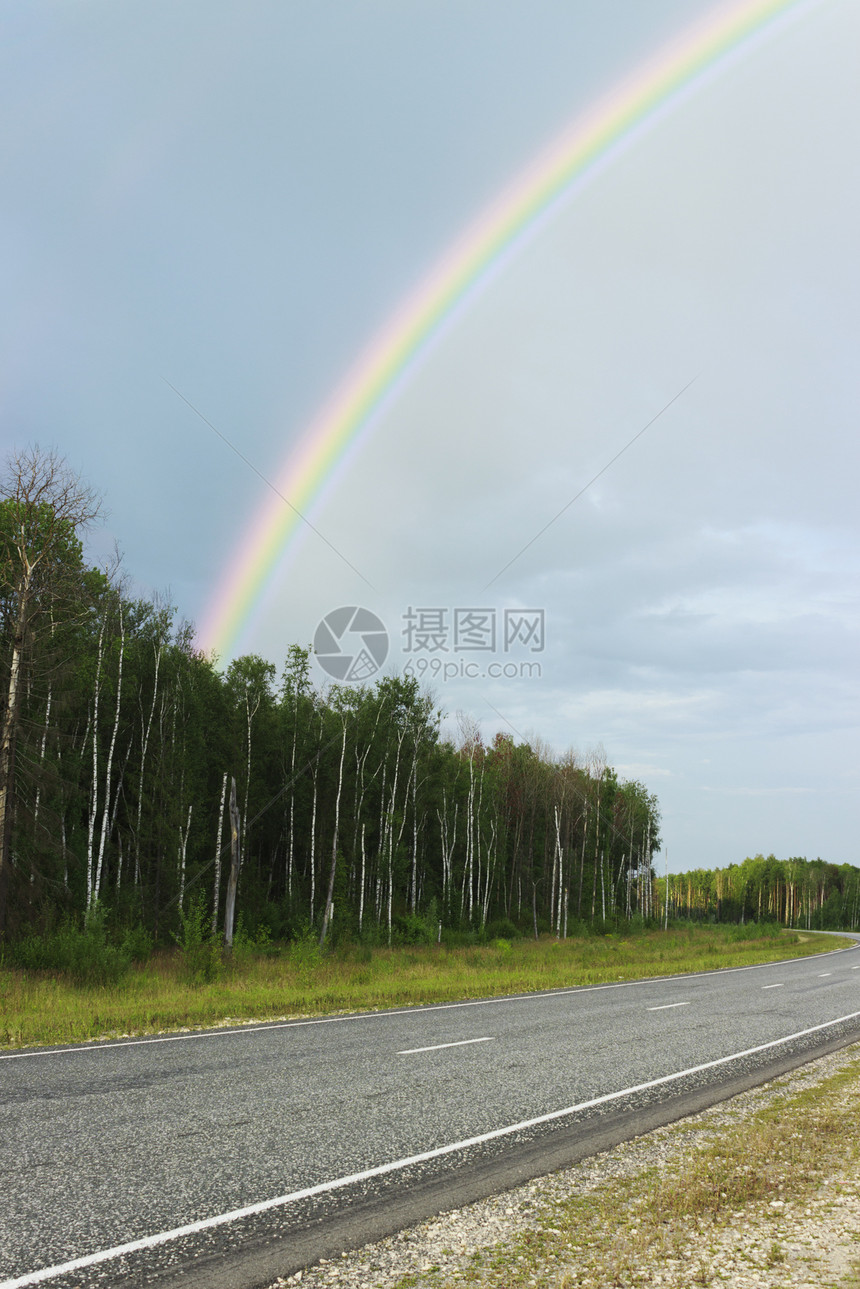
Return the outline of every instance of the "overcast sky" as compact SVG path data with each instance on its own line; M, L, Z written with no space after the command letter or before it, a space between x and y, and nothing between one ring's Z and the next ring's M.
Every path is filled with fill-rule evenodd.
M362 605L380 617L392 641L384 669L449 664L432 686L453 730L459 709L472 715L488 740L500 729L586 755L602 744L610 763L660 796L670 869L722 866L760 851L858 863L858 411L860 388L860 7L855 0L820 0L683 101L562 208L448 332L382 415L363 449L310 517L330 546L309 530L285 558L266 601L236 647L282 664L290 642L309 643L322 616L341 605ZM574 117L715 5L691 0L67 0L0 3L1 434L3 453L33 441L57 446L106 499L109 521L91 536L91 558L103 561L116 539L140 593L168 592L182 616L201 622L272 480L357 356L450 244ZM454 609L485 609L498 627L495 654L455 648ZM446 610L444 649L408 653L408 610ZM503 643L505 611L544 610L545 649ZM453 678L451 667L487 663L531 664L531 676ZM563 508L673 398L672 406L568 509ZM171 384L253 463L257 475L170 389Z

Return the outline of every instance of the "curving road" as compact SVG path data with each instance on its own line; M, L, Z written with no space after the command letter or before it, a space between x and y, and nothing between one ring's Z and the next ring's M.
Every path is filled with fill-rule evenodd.
M758 967L440 1006L0 1055L0 1289L42 1284L64 1286L170 1284L193 1267L194 1289L252 1289L313 1261L565 1164L697 1109L860 1037L860 953L857 945L827 955Z

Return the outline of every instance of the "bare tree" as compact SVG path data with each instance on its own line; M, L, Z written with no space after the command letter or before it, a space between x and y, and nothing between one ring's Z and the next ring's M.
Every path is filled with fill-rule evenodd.
M83 568L79 532L100 515L100 497L80 479L57 452L34 446L9 457L3 474L0 507L0 601L4 613L3 706L0 721L0 938L5 934L7 922L16 749L24 688L25 669L29 661L38 620L42 614L59 615L78 608Z

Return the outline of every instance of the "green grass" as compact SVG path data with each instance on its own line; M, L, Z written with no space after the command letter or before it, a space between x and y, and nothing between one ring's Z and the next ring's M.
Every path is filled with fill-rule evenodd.
M112 984L75 984L63 974L0 968L0 1047L46 1045L233 1022L377 1009L563 988L775 961L833 949L843 942L809 933L781 932L769 927L695 926L557 941L549 938L456 948L442 946L375 949L355 946L322 955L312 943L304 942L258 954L245 951L233 962L195 976L181 950L156 954L148 963L134 965L122 979Z

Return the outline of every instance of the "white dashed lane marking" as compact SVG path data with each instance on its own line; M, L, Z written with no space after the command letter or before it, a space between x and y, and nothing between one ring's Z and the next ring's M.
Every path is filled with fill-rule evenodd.
M420 1053L439 1050L446 1048L458 1047L473 1044L494 1041L494 1037L491 1036L446 1043L412 1049L399 1050L396 1054L403 1055Z

